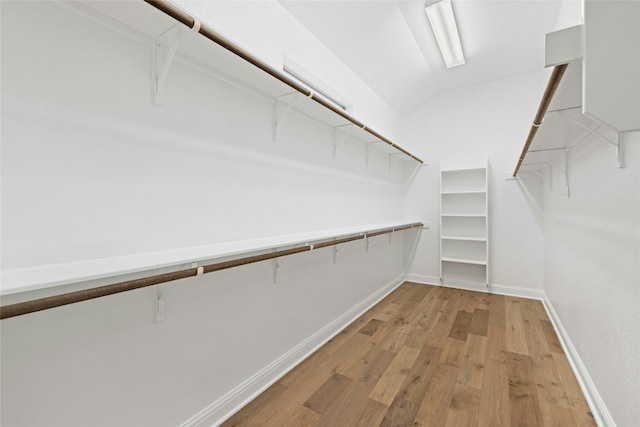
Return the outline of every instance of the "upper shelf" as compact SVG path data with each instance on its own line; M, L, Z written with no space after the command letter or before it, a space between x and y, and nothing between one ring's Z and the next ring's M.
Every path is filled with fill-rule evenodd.
M163 35L177 27L180 32L179 46L177 55L188 58L212 69L226 80L249 88L275 100L292 93L300 94L295 102L294 109L334 128L347 125L353 126L349 133L349 137L364 143L383 142L375 147L387 154L402 154L403 159L424 163L421 159L326 100L283 72L273 67L203 23L166 1L143 0L124 2L100 1L86 1L80 6L89 11L96 12L111 19L124 30L158 39ZM291 97L287 97L286 102L291 105Z
M589 136L594 134L614 145L618 145L618 133L583 114L582 97L582 81L583 69L582 60L576 60L569 63L555 66L551 75L517 164L512 176L516 177L521 167L534 166L554 163L562 155L576 147Z

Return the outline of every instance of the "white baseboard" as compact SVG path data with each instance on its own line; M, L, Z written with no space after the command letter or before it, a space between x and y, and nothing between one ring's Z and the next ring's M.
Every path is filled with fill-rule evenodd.
M590 376L577 351L571 341L558 315L550 301L544 292L542 301L559 338L565 354L570 364L596 422L599 427L616 427L615 423Z
M504 285L496 284L490 284L488 287L471 282L461 281L447 281L444 286L467 290L499 294L499 295L512 296L532 299L543 300L545 295L543 291L539 289L527 288ZM415 274L406 274L405 280L423 284L439 286L443 285L440 281L440 277Z
M501 295L518 297L532 299L540 300L544 300L545 294L543 290L539 289L519 287L505 285L495 284L489 284L489 292Z
M341 331L352 322L363 314L404 282L404 275L400 275L391 281L327 325L246 380L182 424L181 427L207 427L220 424L252 400Z
M423 284L427 284L437 286L441 285L439 277L435 276L431 276L415 274L405 274L405 281L409 281L418 283Z

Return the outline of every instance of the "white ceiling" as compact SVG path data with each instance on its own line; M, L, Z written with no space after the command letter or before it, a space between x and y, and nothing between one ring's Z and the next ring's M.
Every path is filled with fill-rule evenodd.
M544 35L554 29L560 9L560 0L452 0L467 64L446 70L424 10L427 0L354 0L328 1L280 0L281 4L400 114L408 115L444 91L543 69L544 63Z

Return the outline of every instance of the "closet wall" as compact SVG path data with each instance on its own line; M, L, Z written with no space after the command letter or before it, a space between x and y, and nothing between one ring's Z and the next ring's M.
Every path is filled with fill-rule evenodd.
M640 395L640 338L638 334L640 296L640 132L623 136L624 170L615 167L615 148L608 143L593 136L570 154L569 163L570 200L564 196L564 175L554 174L552 191L545 181L544 214L545 253L544 260L544 290L584 366L616 425L621 426L640 425L640 414L635 397Z
M405 121L403 141L411 148L421 147L429 153L430 166L421 170L410 190L406 203L406 214L429 218L439 218L439 162L450 168L458 165L481 164L489 158L489 230L490 250L489 277L490 288L502 292L516 292L521 295L538 296L542 286L543 241L542 236L542 220L540 207L529 199L518 182L505 180L510 176L525 137L548 74L544 71L453 91L443 95L424 106ZM413 279L429 283L439 283L439 232L437 224L432 223L432 228L422 234L410 272ZM541 184L535 179L527 191L535 193L538 200L541 195ZM486 286L467 285L473 289L487 291ZM455 286L466 286L463 282Z
M404 220L403 203L407 170L395 164L390 173L387 158L372 157L366 170L362 146L345 143L332 160L332 129L294 113L282 126L278 141L272 142L272 100L214 78L208 71L178 60L173 63L166 81L164 106L152 105L151 60L152 41L77 13L83 5L45 2L2 2L2 269L12 269L278 235ZM400 282L405 266L407 240L415 239L415 231L371 238L367 253L364 240L341 246L335 265L331 247L286 258L279 271L279 281L272 283L272 263L260 263L164 285L166 320L154 324L154 291L148 288L2 321L2 425L178 425L187 421L213 421L234 409ZM301 63L314 58L308 65L320 77L332 83L354 103L354 115L393 138L396 124L386 105L274 2L256 2L252 8L217 4L235 38L250 44L249 50L272 61L285 51ZM268 20L258 31L251 23L260 16ZM257 40L276 40L268 48Z

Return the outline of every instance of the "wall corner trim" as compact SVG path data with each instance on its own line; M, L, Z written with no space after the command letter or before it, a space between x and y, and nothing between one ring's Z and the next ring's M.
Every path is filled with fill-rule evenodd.
M405 275L401 274L384 285L380 289L361 301L337 318L300 343L253 375L183 423L180 427L201 427L219 425L273 384L331 339L346 327L398 287L404 282Z

